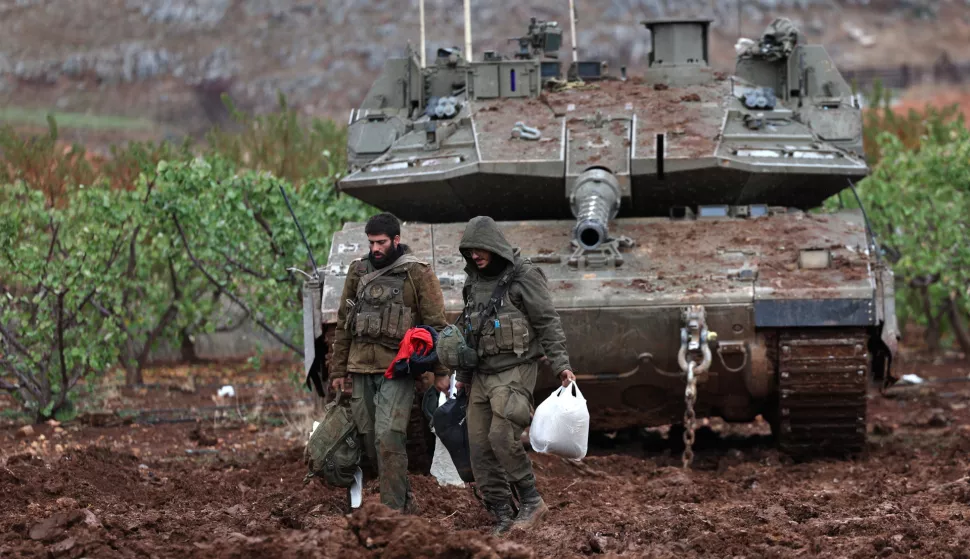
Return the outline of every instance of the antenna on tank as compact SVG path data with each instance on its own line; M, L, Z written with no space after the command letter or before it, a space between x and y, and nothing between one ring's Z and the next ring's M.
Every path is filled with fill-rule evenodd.
M472 45L471 22L470 0L464 0L464 20L465 42L465 61L472 62Z
M426 43L425 20L425 4L424 0L419 0L420 37L420 63L422 68L426 68Z
M738 39L742 38L742 9L743 5L742 0L736 0L737 6L737 33Z
M577 63L577 49L576 22L575 0L569 0L569 5L572 49L572 61Z

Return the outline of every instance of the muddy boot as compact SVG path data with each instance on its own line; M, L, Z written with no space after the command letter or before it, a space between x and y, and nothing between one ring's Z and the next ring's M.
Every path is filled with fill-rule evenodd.
M519 505L519 510L514 522L514 526L520 528L530 528L536 525L549 509L539 494L535 486L535 479L531 478L517 483L516 488L520 498Z
M414 494L409 490L406 495L406 499L404 508L402 513L409 515L414 515L416 516L420 514L420 508L414 497Z
M512 527L514 515L511 507L507 502L500 505L493 505L487 504L486 507L493 516L494 522L492 535L500 535L509 531Z

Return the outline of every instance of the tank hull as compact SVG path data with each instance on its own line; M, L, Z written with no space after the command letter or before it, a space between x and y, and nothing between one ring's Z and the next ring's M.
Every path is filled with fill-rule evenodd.
M684 306L701 305L705 309L708 328L718 334L710 370L698 380L697 415L718 416L730 421L750 421L759 414L774 415L778 399L779 337L791 333L853 332L867 337L866 355L891 357L892 349L881 339L895 339L895 322L891 306L892 276L869 255L863 216L853 211L821 215L779 210L763 217L711 219L621 218L611 223L611 233L631 239L633 245L621 250L621 266L585 267L570 264L569 221L499 222L509 241L543 270L566 333L570 360L588 401L593 429L606 431L678 422L683 415L685 379L677 361ZM465 223L421 224L405 224L401 237L419 257L433 265L441 285L449 317L453 320L461 310L464 263L457 249ZM367 253L362 223L352 223L336 234L313 311L321 332L333 327L348 264ZM536 385L535 396L538 403L557 386L552 373L547 369ZM825 268L807 264L805 253L827 254Z

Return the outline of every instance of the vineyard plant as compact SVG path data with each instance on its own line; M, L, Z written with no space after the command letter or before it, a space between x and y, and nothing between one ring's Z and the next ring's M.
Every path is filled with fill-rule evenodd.
M236 112L237 132L213 131L203 146L135 143L113 149L110 159L90 158L80 146L65 148L58 143L55 122L41 138L22 137L10 129L0 130L0 144L7 159L0 175L0 388L9 393L36 420L69 416L74 412L73 389L117 366L124 370L128 385L139 385L151 352L159 347L182 348L182 356L191 360L194 336L217 330L232 330L247 318L296 354L301 353L301 287L304 276L292 269L311 271L310 258L282 196L285 191L317 258L326 257L332 235L347 221L366 219L374 210L334 190L341 162L342 132L329 122L305 123L283 104L280 112L255 118ZM237 319L228 322L216 319L227 305Z
M923 327L929 349L936 352L943 343L955 343L970 359L970 337L966 320L970 312L970 133L955 107L940 109L928 107L922 112L911 110L906 116L897 116L886 106L869 111L867 116L866 138L871 161L875 160L871 175L858 184L858 194L868 214L882 257L892 265L897 279L897 309L901 323L912 322ZM829 210L841 206L858 207L852 193L844 192L826 203Z

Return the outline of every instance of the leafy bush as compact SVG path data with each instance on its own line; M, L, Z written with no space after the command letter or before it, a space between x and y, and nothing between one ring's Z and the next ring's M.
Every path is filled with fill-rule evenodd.
M118 353L118 330L113 322L103 318L91 303L113 291L118 280L118 262L134 224L127 194L102 188L82 188L73 192L73 201L64 208L52 206L43 193L18 182L0 189L0 251L3 261L0 267L0 388L11 392L36 419L41 420L70 410L69 392L82 380L101 373L113 363Z
M311 271L310 258L282 197L281 188L286 190L309 243L317 255L327 255L332 235L347 221L364 220L373 211L357 200L344 196L338 197L334 188L333 171L322 177L308 180L297 191L286 181L269 173L249 170L237 172L231 163L219 157L159 164L156 191L151 199L156 220L170 219L187 256L217 291L230 297L250 317L280 342L298 354L303 354L298 340L301 330L301 290L303 276L286 270L292 267Z
M944 125L955 122L961 114L957 105L939 108L927 104L923 110L910 109L904 116L892 108L892 93L877 82L868 96L870 108L865 110L863 132L867 158L870 165L875 165L884 157L881 146L880 136L887 132L896 137L906 149L917 150L925 137L929 135L936 142L946 141L946 137L937 134L945 134L948 130Z
M333 121L316 119L306 124L296 110L289 107L284 96L279 95L279 111L263 115L255 116L237 110L227 96L223 97L235 124L235 129L228 131L215 128L207 135L208 153L219 156L231 162L237 167L269 172L296 185L321 176L336 177L345 167L346 128L338 127Z
M362 220L375 211L354 199L337 196L334 184L343 166L344 131L330 122L304 123L281 97L281 112L255 117L234 111L238 132L212 131L205 146L140 143L112 147L112 157L92 165L81 146L65 147L58 143L56 123L50 118L48 134L28 138L8 128L0 129L0 147L6 159L0 172L0 389L11 392L37 420L71 411L71 388L119 363L125 370L128 384L138 384L150 353L161 344L191 349L191 336L218 329L216 310L228 299L291 350L301 355L301 275L286 270L291 267L310 271L309 257L279 190L285 188L317 258L326 256L332 236L347 220Z
M150 178L154 176L156 167L160 161L168 161L190 159L193 155L193 146L190 140L186 139L183 143L177 145L167 142L157 144L150 142L131 142L123 146L111 146L110 151L111 156L100 166L99 171L102 178L110 183L112 188L131 190L138 185L140 175L145 174Z
M155 180L141 175L131 193L115 195L128 203L134 225L127 235L125 249L118 262L117 281L102 296L94 299L92 304L104 318L111 320L120 332L118 361L125 368L127 385L142 384L142 373L153 350L162 342L173 343L207 328L217 300L202 275L195 270L183 251L170 220L158 218L151 210L151 200L155 192Z
M961 347L970 357L970 340L965 321L970 309L970 171L970 135L962 118L948 119L937 114L920 119L924 129L915 145L912 138L888 132L881 133L876 139L881 158L870 176L858 185L859 195L867 209L874 231L901 284L898 294L898 309L902 319L910 319L927 328L927 335L931 348L935 349L947 325Z
M48 131L44 135L24 137L9 126L0 126L0 148L4 161L0 163L0 185L9 184L19 180L30 187L43 193L49 205L63 207L67 195L71 189L79 185L90 185L96 180L97 174L87 159L84 148L76 144L70 147L59 145L57 125L52 116L48 118Z

